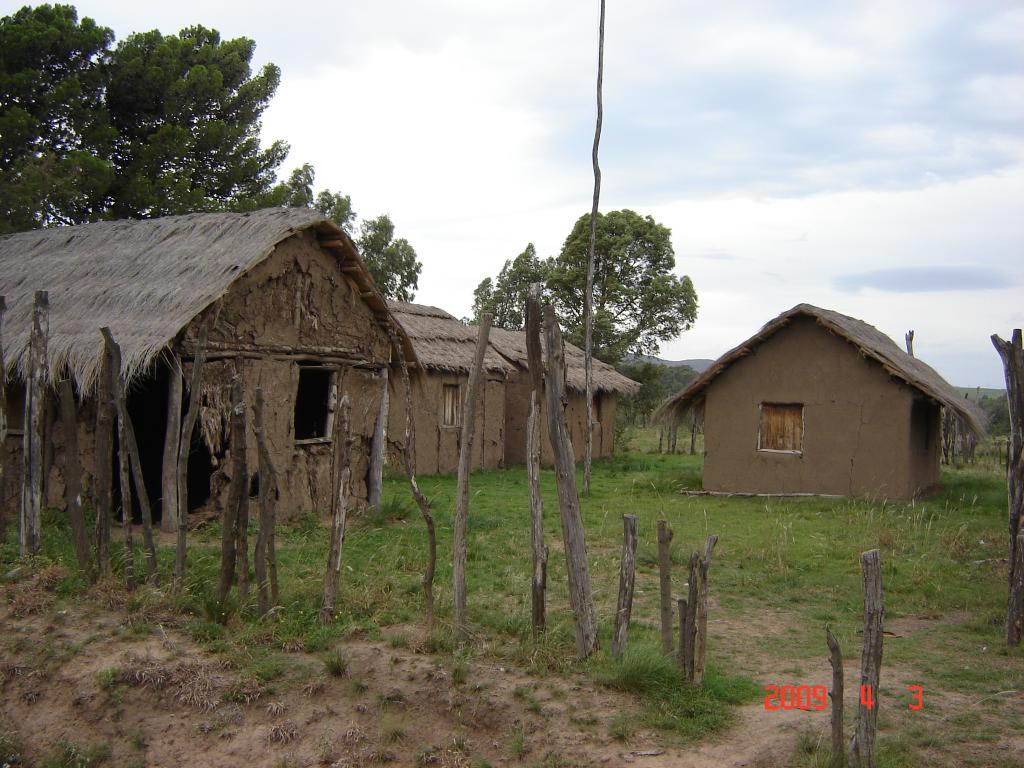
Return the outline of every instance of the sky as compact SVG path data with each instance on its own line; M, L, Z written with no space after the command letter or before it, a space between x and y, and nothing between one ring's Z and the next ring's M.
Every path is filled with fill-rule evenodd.
M807 302L862 318L901 343L906 330L915 329L915 352L956 385L1002 387L1004 373L989 338L1024 323L1024 2L888 0L853 3L653 0L608 1L606 29L601 211L630 208L671 228L678 272L694 281L701 309L694 327L660 348L662 358L715 358L797 303ZM78 13L113 29L117 37L156 28L167 34L196 23L257 41L255 62L280 65L283 80L263 120L263 141L286 140L292 148L281 174L307 161L315 166L318 186L351 195L357 213L366 218L387 212L424 263L416 300L468 316L474 287L533 242L540 256L556 255L576 219L591 208L598 0L375 2L167 2L81 0ZM0 0L5 15L22 5Z

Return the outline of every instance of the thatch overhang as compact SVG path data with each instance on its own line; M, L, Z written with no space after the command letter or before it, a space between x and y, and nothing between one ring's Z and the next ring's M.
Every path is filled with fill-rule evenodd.
M861 320L833 311L806 304L799 304L769 322L756 334L723 355L687 387L665 401L654 413L654 420L680 419L688 410L701 407L707 389L720 374L736 361L747 355L795 319L803 317L811 318L826 330L854 346L862 356L876 362L892 377L915 389L938 404L954 411L976 437L984 434L985 417L974 404L964 399L938 372L922 361L908 354L882 332Z
M449 313L437 307L405 302L389 301L388 305L393 315L411 341L421 366L429 370L461 374L468 374L472 367L475 355L478 327L465 324ZM514 371L514 366L495 351L493 345L489 344L484 356L484 369L489 372L506 376Z
M99 327L108 326L122 348L122 372L128 382L141 375L195 317L223 296L235 281L269 257L279 243L307 229L315 232L320 246L335 257L346 277L352 280L382 327L396 329L405 358L414 365L417 359L411 342L391 316L386 300L374 284L350 237L316 210L293 208L272 208L245 213L201 213L142 220L121 220L24 232L0 237L0 294L5 296L9 308L3 325L9 375L25 377L34 291L48 290L50 307L49 374L55 377L69 371L82 391L91 391L97 379L103 348Z
M528 370L528 357L525 332L496 328L491 330L491 343L503 357L513 362L522 370ZM641 385L616 371L614 367L595 358L593 362L593 388L595 392L602 392L629 395L639 390ZM564 344L567 375L567 386L575 392L586 392L585 365L585 351L567 342ZM544 340L542 336L541 341L543 349Z

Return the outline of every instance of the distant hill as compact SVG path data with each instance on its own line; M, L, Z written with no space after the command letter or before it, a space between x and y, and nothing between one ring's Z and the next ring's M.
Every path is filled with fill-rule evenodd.
M1005 397L1006 393L1005 389L969 387L963 387L955 386L955 390L972 401L977 402L979 397Z
M635 356L632 359L638 362L644 362L661 365L668 367L676 367L685 366L692 369L698 373L702 373L714 363L714 360L706 359L667 360L652 356Z

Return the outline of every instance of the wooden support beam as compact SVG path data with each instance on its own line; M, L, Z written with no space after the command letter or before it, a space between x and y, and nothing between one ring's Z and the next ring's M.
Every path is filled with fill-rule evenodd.
M96 576L101 579L111 575L110 549L112 506L112 471L113 449L114 407L112 400L113 382L112 358L105 345L104 346L97 386L97 413L94 443L95 453L95 483L94 494L96 509L96 557L97 567Z
M6 297L0 294L0 488L2 488L4 475L7 470L5 466L6 450L6 440L8 433L7 414L6 405L7 401L6 390L6 381L7 371L4 353L3 336L3 324L6 307ZM0 509L0 543L6 542L6 509Z
M207 336L207 331L204 325L199 331L189 390L189 404L183 421L177 460L177 529L174 580L175 589L180 590L184 587L187 559L188 495L187 486L188 464L192 436L200 412L202 396L201 387L201 376Z
M125 413L123 387L121 375L121 353L108 328L104 327L100 329L104 339L105 352L110 361L111 391L115 411L117 415L117 436L122 529L124 536L124 553L123 570L127 591L133 591L136 585L132 514L131 474L130 467L131 460L127 434L130 426Z
M673 532L669 527L666 520L658 520L657 525L657 532L659 571L660 610L662 646L665 654L671 655L673 651L673 615L671 588L671 552L670 547L673 536Z
M349 453L353 443L350 431L350 418L351 404L347 392L341 396L339 407L339 417L336 421L333 444L332 492L332 522L330 546L323 590L320 614L320 623L327 624L334 618L336 592L340 571L347 520L348 498L351 488L351 469Z
M58 387L61 421L64 434L65 465L64 469L66 510L70 521L76 557L80 569L88 577L91 571L91 560L85 521L82 505L82 475L77 416L73 384L69 378L59 381ZM0 378L3 378L2 360L0 358Z
M278 592L276 562L275 530L276 524L274 505L277 494L277 478L266 439L263 389L257 386L254 395L253 418L254 431L258 450L259 504L259 516L260 522L254 564L258 587L258 611L260 616L266 615L272 605L278 604Z
M40 544L40 526L44 479L43 450L44 437L43 430L46 401L46 382L48 369L47 348L49 328L48 295L47 291L35 291L29 344L28 377L24 415L23 448L23 477L20 525L20 555L37 554Z
M368 477L368 504L370 508L379 511L381 507L383 473L387 440L387 427L390 406L388 369L384 367L381 373L381 393L377 417L371 441L370 461Z
M161 530L167 533L176 532L177 522L177 460L181 428L183 385L183 376L178 357L172 353L168 362L168 390L167 413L161 474Z
M849 764L855 768L876 768L875 745L879 704L879 685L883 646L884 597L883 592L881 562L879 550L874 549L862 554L861 561L864 601L864 628L861 660L860 693L856 728L849 749Z
M622 656L626 646L634 591L637 541L637 517L633 515L623 515L624 536L622 556L620 563L620 572L617 607L614 626L612 644L612 655L617 658Z
M526 440L527 474L531 515L531 538L532 560L531 618L533 634L536 638L546 625L545 600L548 551L544 541L543 510L540 483L540 465L541 443L540 437L541 399L543 395L543 372L542 349L540 339L541 317L540 300L542 287L538 282L529 285L525 311L527 355L531 386Z

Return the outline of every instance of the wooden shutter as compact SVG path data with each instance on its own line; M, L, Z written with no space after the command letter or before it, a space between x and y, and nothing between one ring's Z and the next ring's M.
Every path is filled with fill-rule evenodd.
M803 404L789 404L761 403L760 422L758 441L758 450L802 452L803 422Z
M446 385L442 386L442 426L459 426L460 422L460 402L459 395L460 389L459 385Z

